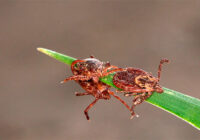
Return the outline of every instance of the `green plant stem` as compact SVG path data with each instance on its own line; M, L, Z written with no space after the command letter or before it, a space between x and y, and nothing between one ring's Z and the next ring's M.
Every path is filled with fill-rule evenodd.
M178 117L187 122L196 128L200 130L200 100L196 98L189 96L173 90L166 88L163 87L164 91L162 94L161 94L154 92L152 96L145 101L168 112ZM63 54L58 53L47 49L42 48L38 48L38 52L39 51L52 57L66 64L71 65L71 63L75 60L77 60L75 58L67 56ZM114 73L104 77L100 78L101 81L115 88L117 88L113 83L112 81Z

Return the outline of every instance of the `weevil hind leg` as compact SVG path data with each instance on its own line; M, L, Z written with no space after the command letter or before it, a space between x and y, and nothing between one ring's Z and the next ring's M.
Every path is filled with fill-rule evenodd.
M110 90L108 90L108 93L114 97L122 103L131 113L131 118L129 119L132 119L135 115L134 111L128 106L130 105L126 105L128 104L118 96L114 94L115 93Z
M117 93L122 93L126 94L127 93L128 94L133 92L121 90L116 90Z
M137 93L127 92L129 93L124 93L124 96L129 97L127 96L132 96L139 95L141 93Z
M135 96L133 100L133 104L131 108L133 110L134 110L135 106L140 104L144 102L142 101L144 101L152 95L152 92L147 92L149 93L143 93Z
M100 98L96 98L92 103L88 105L86 109L85 108L84 113L85 115L87 120L90 120L90 118L88 114L89 108L90 110L93 105L94 107L94 105L99 99Z

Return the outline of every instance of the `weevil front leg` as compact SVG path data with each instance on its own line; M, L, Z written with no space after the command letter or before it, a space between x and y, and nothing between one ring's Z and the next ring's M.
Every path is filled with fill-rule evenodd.
M91 79L93 77L88 77L80 75L75 75L71 76L60 82L60 83L64 83L71 80L76 80L74 81L81 80L82 81Z
M75 92L76 97L77 96L81 96L88 95L90 94L86 92L82 93Z
M127 103L118 96L113 93L115 92L113 92L109 90L108 89L108 93L114 97L122 103L131 113L131 118L129 119L132 119L135 115L134 111L127 105Z

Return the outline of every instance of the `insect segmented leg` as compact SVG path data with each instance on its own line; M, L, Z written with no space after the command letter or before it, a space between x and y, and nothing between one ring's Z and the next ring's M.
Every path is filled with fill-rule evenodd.
M129 119L132 119L135 115L134 111L127 105L125 101L122 100L119 96L115 95L112 91L108 90L109 95L110 94L122 103L131 113L131 118Z
M129 96L133 95L133 96L137 95L141 93L152 92L155 90L153 89L137 89L134 87L135 88L129 87L126 88L128 89L124 91L123 89L122 91L118 90L116 91L119 92L126 93L123 95L128 96Z
M83 80L81 81L85 80L88 80L92 78L90 77L88 77L80 75L75 75L71 76L60 82L63 83L64 83L71 80Z
M88 95L90 94L86 92L82 93L75 92L76 97L77 96L81 96Z
M112 65L110 65L109 61L106 65L108 66L104 69L103 73L107 72L109 69L117 69L119 67Z
M88 107L84 110L84 114L85 114L87 120L90 120L88 113L89 109L100 99L98 98L96 98L92 103L88 105Z
M72 62L71 66L71 70L74 71L74 67L77 63L81 62L85 62L85 60L76 60Z
M127 94L131 93L132 95L132 92L128 91L120 90L116 90L117 93L127 93Z
M155 90L153 89L135 89L135 88L131 90L128 91L131 92L133 93L133 95L136 93L142 93L153 92Z
M170 61L167 59L162 59L160 62L158 69L158 82L159 82L162 68L162 64L164 63L168 63Z
M131 108L133 110L134 109L136 105L141 104L141 103L152 95L152 92L147 92L149 93L143 93L139 95L136 95L133 100L133 104Z
M135 93L127 92L129 93L124 93L124 96L128 97L129 96L134 96L139 94L141 93Z
M128 97L129 96L134 96L139 94L141 93L133 93L129 91L117 90L115 91L119 93L124 93L124 96Z
M143 95L136 95L133 100L133 104L131 108L133 111L135 107L135 106L142 103L144 99L142 98L146 95L145 94L144 92Z

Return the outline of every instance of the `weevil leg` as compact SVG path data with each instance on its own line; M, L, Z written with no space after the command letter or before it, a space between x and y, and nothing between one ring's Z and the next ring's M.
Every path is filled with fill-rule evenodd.
M127 105L127 103L118 96L114 94L115 93L110 90L108 90L108 93L114 97L122 103L131 113L131 118L129 119L132 119L135 115L134 111Z
M60 82L63 83L64 83L71 80L82 80L82 81L91 79L91 77L88 77L80 75L73 75L75 76L71 76Z
M144 99L143 100L143 96L145 96L146 95L141 96L143 95L136 95L133 100L133 105L132 103L131 109L134 110L135 106L142 103ZM143 94L145 94L144 92Z
M74 67L77 63L84 62L86 61L84 60L76 60L72 62L71 66L71 70L74 71Z
M86 92L82 93L75 92L76 97L77 96L81 96L88 95L90 94Z
M129 91L117 90L115 91L118 93L128 93L126 94L133 93Z
M106 65L107 66L104 70L103 72L106 72L110 69L118 69L119 67L112 65L111 66L109 62L107 62Z
M122 89L122 91L118 90L116 91L119 92L125 93L126 96L126 93L132 95L138 95L139 94L140 96L141 93L152 92L155 90L153 89L140 89L133 87L128 87L127 89L123 91ZM127 96L128 96L128 95L127 94Z
M168 63L170 61L167 59L162 59L160 62L158 69L158 81L160 81L160 77L163 63Z
M84 110L84 114L85 114L87 120L90 120L88 113L89 109L93 106L94 106L94 105L99 99L100 98L96 98L92 103L88 105L88 107Z
M124 91L116 90L116 92L120 93L124 93L124 96L128 97L129 96L134 96L139 94L141 93L133 93L129 91Z
M142 93L153 92L155 90L153 89L140 89L128 87L126 90L126 92L132 92L133 94L136 93Z
M152 92L147 92L149 93L143 93L135 96L133 100L133 104L131 108L133 110L134 109L136 105L141 104L141 103L152 95Z
M137 93L127 92L129 93L124 93L124 96L128 97L129 96L134 96L139 94L141 93Z

